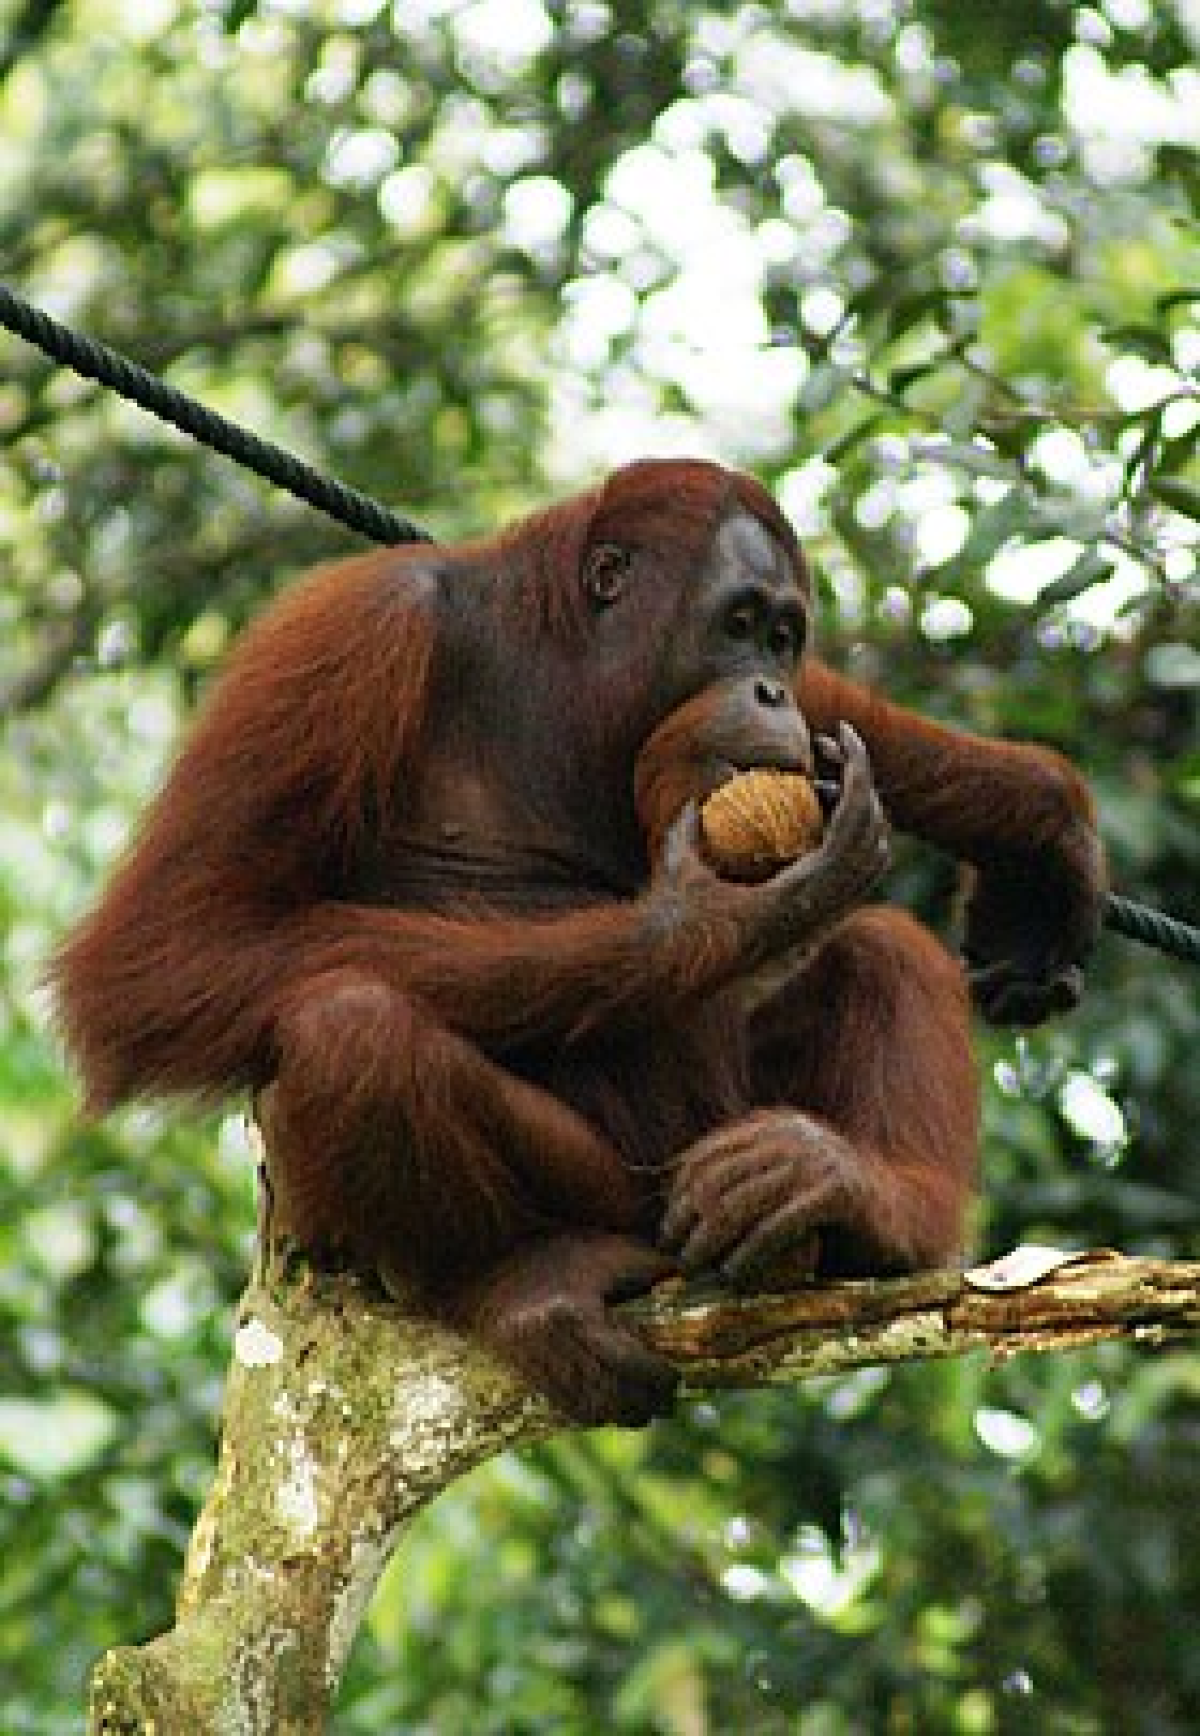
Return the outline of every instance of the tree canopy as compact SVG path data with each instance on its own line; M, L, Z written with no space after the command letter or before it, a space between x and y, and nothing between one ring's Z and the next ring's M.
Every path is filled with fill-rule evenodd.
M751 468L779 492L819 574L825 654L927 711L977 729L1054 742L1094 783L1118 888L1200 921L1199 579L1200 20L1187 0L1029 0L977 9L936 0L580 0L76 0L0 0L0 277L34 300L447 538L487 526L639 454L697 452ZM425 1514L377 1599L344 1688L337 1728L346 1732L724 1731L1187 1732L1200 1726L1200 1520L1192 1490L1200 1442L1196 1353L1105 1348L1036 1364L870 1371L801 1390L694 1403L672 1424L557 1443L486 1468ZM0 1723L15 1736L77 1729L87 1668L98 1649L166 1626L183 1543L211 1465L221 1373L254 1232L253 1180L241 1120L139 1111L86 1127L50 1032L40 976L52 943L98 886L232 636L270 592L354 538L0 332L0 935ZM1194 1257L1200 1197L1200 1002L1195 971L1107 939L1080 1012L1023 1039L979 1030L987 1135L977 1246L994 1254L1020 1238ZM887 890L951 932L954 878L945 862L903 853Z

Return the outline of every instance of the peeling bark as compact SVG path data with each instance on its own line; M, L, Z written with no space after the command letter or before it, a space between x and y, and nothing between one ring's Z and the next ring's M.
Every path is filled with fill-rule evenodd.
M302 1260L281 1253L250 1283L238 1312L217 1476L191 1539L174 1629L141 1647L112 1650L97 1666L92 1685L90 1736L319 1736L343 1667L377 1581L410 1518L454 1479L508 1446L542 1439L567 1425L508 1371L455 1333L410 1316L351 1276L316 1273ZM1152 1344L1200 1330L1200 1265L1096 1254L1036 1261L1034 1276L996 1268L812 1287L784 1296L736 1298L712 1288L671 1284L626 1309L650 1342L678 1364L691 1391L781 1383L878 1364L986 1352L996 1360L1027 1350L1059 1350L1115 1336Z
M217 1475L190 1541L174 1630L140 1648L115 1650L102 1659L93 1678L90 1731L96 1736L147 1736L186 1731L198 1736L317 1736L371 1593L405 1522L448 1483L514 1442L537 1440L555 1427L548 1405L464 1339L370 1295L352 1275L319 1275L293 1259L251 1282L238 1308Z

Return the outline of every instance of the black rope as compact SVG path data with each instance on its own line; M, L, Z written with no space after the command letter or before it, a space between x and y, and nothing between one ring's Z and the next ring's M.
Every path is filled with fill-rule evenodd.
M1188 962L1200 963L1200 929L1155 909L1122 896L1109 893L1104 913L1104 926L1112 932Z
M378 501L320 473L286 449L255 436L175 388L121 354L66 327L0 284L0 323L56 361L110 389L188 435L378 543L395 544L433 541L428 532L388 510Z
M234 424L113 349L68 328L0 283L0 324L38 348L55 361L104 386L372 540L385 545L433 541L429 533L371 498L317 471L290 452ZM1189 962L1200 963L1200 930L1133 900L1110 893L1104 910L1104 926L1113 932Z

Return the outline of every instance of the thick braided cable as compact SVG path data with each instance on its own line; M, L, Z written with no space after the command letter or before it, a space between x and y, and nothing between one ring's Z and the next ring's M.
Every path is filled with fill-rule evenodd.
M1109 930L1162 952L1192 963L1200 963L1200 929L1152 908L1116 894L1109 894L1104 913L1104 926Z
M56 361L131 400L145 410L374 541L385 545L432 541L428 532L388 510L379 502L319 472L282 447L259 438L167 384L164 380L117 352L66 327L0 284L0 323Z

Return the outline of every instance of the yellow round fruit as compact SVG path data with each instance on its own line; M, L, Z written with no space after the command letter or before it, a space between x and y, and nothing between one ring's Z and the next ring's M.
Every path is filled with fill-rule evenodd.
M702 805L700 818L703 853L712 866L726 877L747 881L760 881L820 844L824 820L816 791L807 776L771 768L759 768L743 772L718 788Z

